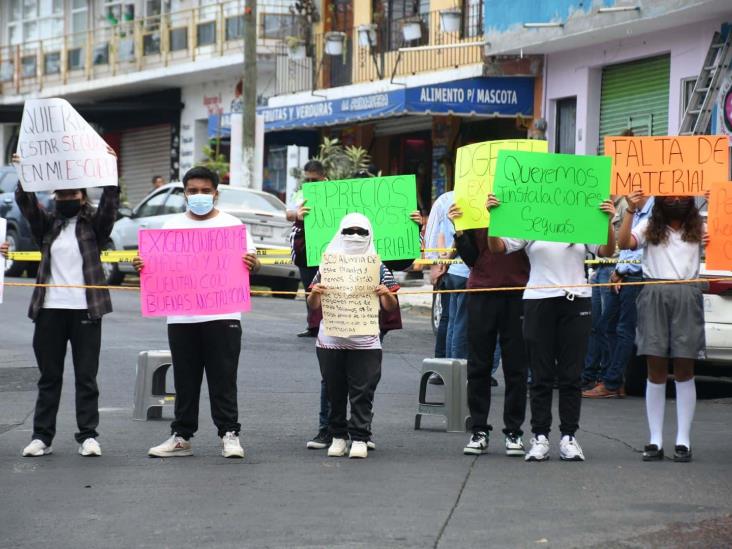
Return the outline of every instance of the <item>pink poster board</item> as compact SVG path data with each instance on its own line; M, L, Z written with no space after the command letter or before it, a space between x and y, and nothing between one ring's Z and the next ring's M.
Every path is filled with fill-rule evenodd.
M222 228L139 230L139 254L145 265L140 275L142 315L148 317L185 315L183 316L225 314L247 311L251 309L249 273L242 258L246 251L246 226L220 227Z

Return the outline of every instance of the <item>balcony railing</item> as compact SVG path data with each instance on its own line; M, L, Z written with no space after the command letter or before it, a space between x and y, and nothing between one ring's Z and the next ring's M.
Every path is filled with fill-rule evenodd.
M111 26L105 26L84 32L9 46L0 46L0 95L20 94L39 91L48 86L65 84L168 66L173 64L243 52L243 0L224 0L219 3L155 16L141 18ZM286 51L283 38L299 32L299 19L288 12L288 0L258 1L258 49L259 53L282 54Z

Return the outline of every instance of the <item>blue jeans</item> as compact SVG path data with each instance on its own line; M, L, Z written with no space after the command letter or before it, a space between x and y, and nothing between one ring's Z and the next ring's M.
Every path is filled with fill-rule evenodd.
M611 347L611 358L602 375L602 380L608 389L615 390L622 386L625 369L633 355L637 322L637 316L636 299L641 290L642 286L621 287L619 295L612 292L609 301L608 308L617 310L617 314L611 317L607 332ZM642 280L642 276L638 275L634 276L629 275L624 278L624 282L638 282Z
M448 328L450 313L450 302L451 294L447 293L440 294L437 294L436 298L441 300L441 316L437 331L434 354L435 358L444 358L448 356L447 349ZM446 281L447 275L445 275L438 286L434 289L446 289Z
M592 287L592 325L582 378L584 382L592 382L600 379L603 370L609 362L610 354L610 347L607 337L607 328L609 319L606 315L608 299L611 292L610 287ZM613 266L605 265L598 268L593 279L593 283L608 283L613 270Z
M446 357L450 358L467 359L467 322L466 293L455 293L453 294L442 294L449 296L449 317L447 329L446 348ZM445 289L451 290L466 289L467 278L447 273L445 276L446 280Z

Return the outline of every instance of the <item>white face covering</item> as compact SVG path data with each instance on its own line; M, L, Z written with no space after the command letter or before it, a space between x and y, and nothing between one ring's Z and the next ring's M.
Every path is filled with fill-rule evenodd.
M346 215L342 220L337 232L325 250L326 253L337 253L353 255L364 254L377 254L373 244L373 233L370 221L364 215L356 213ZM356 227L364 229L370 233L366 236L356 235L342 235L343 229Z
M353 255L364 254L367 252L371 239L371 235L365 236L355 235L342 235L343 245L343 252L346 254Z

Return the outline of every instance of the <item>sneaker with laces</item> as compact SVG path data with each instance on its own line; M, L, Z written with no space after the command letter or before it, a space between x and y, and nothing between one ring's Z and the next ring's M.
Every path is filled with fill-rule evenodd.
M523 442L521 436L513 433L508 433L505 438L505 452L507 456L525 456L525 450Z
M371 439L369 439L366 443L369 451L373 451L376 450L376 446L374 441Z
M349 458L358 458L362 459L367 457L368 453L368 447L366 442L362 441L352 441L351 448L349 454Z
M479 455L487 453L489 441L488 433L482 431L478 431L473 433L468 443L464 448L463 453L466 455Z
M85 457L98 457L102 455L101 447L97 441L93 438L85 439L79 448L79 454Z
M333 438L330 446L328 450L328 457L341 457L347 454L348 446L348 441L345 439L337 438Z
M582 450L575 437L570 435L565 435L561 437L560 446L560 459L564 461L584 461L585 457Z
M191 442L176 434L174 434L166 441L159 445L149 449L148 454L151 457L183 457L192 456L192 447Z
M240 443L238 435L234 432L227 432L222 439L222 456L226 458L244 458L244 451Z
M541 462L549 459L549 441L545 435L539 435L531 439L531 447L529 451L525 456L525 462Z
M317 435L307 442L306 447L309 449L323 449L329 447L332 441L332 437L329 432L327 428L319 431Z
M30 444L29 444L23 449L22 454L23 457L38 457L46 455L51 454L53 451L51 446L47 446L44 442L39 439L33 439Z

